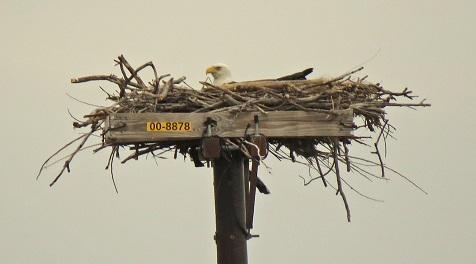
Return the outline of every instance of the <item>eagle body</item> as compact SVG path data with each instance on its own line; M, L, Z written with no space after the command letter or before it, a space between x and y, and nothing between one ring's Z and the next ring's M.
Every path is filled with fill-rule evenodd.
M213 78L213 85L220 86L227 83L233 82L231 72L229 67L225 64L221 63L217 63L208 67L206 70L206 74L211 74ZM313 72L313 68L309 68L299 72L288 75L275 79L273 79L279 81L292 80L306 80L306 76Z

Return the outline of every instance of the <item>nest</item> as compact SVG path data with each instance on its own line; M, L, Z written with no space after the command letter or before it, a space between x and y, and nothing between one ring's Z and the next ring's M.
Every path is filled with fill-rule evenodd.
M305 111L335 114L340 110L352 109L354 114L354 131L361 131L370 136L362 137L333 137L269 139L269 153L281 161L287 160L307 166L309 170L308 178L301 176L306 186L319 178L326 187L331 185L342 198L350 221L350 210L343 191L343 185L347 185L352 190L372 200L348 184L340 174L340 164L346 171L356 173L368 179L375 178L385 178L386 169L396 172L385 165L378 144L391 136L395 129L386 117L385 108L393 106L404 107L414 107L431 106L422 101L416 103L410 102L416 97L406 88L399 92L394 92L384 89L380 84L368 82L366 77L353 77L364 68L359 68L335 78L324 78L309 80L295 80L287 78L230 83L218 87L207 82L201 82L202 86L200 90L194 89L185 82L185 77L173 78L169 74L159 76L153 63L149 62L134 69L122 55L115 61L120 69L122 76L111 75L95 75L72 79L72 84L93 81L108 81L117 85L117 92L110 93L103 89L108 100L112 102L110 106L97 108L82 120L76 119L72 125L76 128L89 127L89 131L81 135L61 148L44 162L40 170L39 175L45 167L64 160L63 167L50 185L54 184L64 172L70 170L70 164L76 154L85 149L96 147L93 153L110 147L111 151L106 168L111 170L111 175L114 183L112 168L114 159L119 157L119 150L125 150L130 152L121 163L147 155L157 158L170 151L176 159L179 153L185 157L189 156L196 166L204 166L196 152L200 145L199 141L120 144L109 143L104 140L105 130L104 122L109 115L115 113L135 113L158 112L192 113L203 112L211 113L222 112L243 112L258 111L264 114L273 111ZM375 159L352 156L348 148L353 142L365 145L374 149ZM236 146L247 157L252 158L246 146L248 142L246 138L230 138L223 141ZM154 75L152 82L145 83L140 75L141 71L150 68ZM73 151L55 162L53 158L77 142ZM103 139L99 144L85 145L92 135L98 135ZM367 166L379 166L379 175L369 170ZM336 176L336 187L327 179L331 174ZM372 134L374 143L368 142Z

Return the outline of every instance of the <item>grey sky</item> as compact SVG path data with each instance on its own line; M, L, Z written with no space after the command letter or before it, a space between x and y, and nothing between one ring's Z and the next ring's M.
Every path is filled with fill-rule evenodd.
M203 79L206 65L222 61L231 67L235 80L275 77L313 66L319 68L313 76L339 74L363 63L370 80L382 83L388 89L399 90L407 86L417 94L429 99L433 105L429 110L391 109L389 118L397 128L398 141L389 142L389 153L386 162L423 186L430 194L425 196L396 175L390 175L391 181L368 182L357 175L349 175L350 182L361 191L386 201L379 204L362 198L347 190L352 212L352 223L347 224L341 199L318 183L304 188L298 175L307 171L296 165L268 160L273 170L271 176L262 169L261 176L272 191L272 196L258 196L254 232L262 236L249 242L249 263L473 263L475 258L476 234L474 151L476 76L474 72L476 37L474 12L476 5L473 1L321 1L137 1L12 1L0 0L1 60L0 69L3 150L0 155L0 260L7 263L215 263L213 190L211 169L195 169L190 162L162 160L157 167L153 160L141 160L116 167L116 179L120 193L116 195L105 167L108 153L93 154L86 152L72 162L72 173L64 175L54 188L47 187L60 167L49 168L38 182L33 179L43 160L79 132L72 129L67 107L79 117L92 109L67 98L65 92L90 103L105 104L97 84L70 85L69 78L90 74L116 72L112 60L122 52L134 66L152 59L161 72L187 76L192 85ZM355 149L356 154L368 156L370 150Z

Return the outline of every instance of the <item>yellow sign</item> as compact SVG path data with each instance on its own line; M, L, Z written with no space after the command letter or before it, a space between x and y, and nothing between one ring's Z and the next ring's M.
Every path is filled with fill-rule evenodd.
M169 121L158 121L156 122L147 122L146 129L149 132L187 132L192 130L191 124L190 122L176 121L171 122Z

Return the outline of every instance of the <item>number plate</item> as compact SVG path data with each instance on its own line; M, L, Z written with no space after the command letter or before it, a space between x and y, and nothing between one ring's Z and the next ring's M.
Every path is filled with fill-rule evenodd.
M155 122L147 122L146 126L146 130L149 132L187 132L192 130L191 123L192 122L174 121L173 122L167 121L159 121Z

